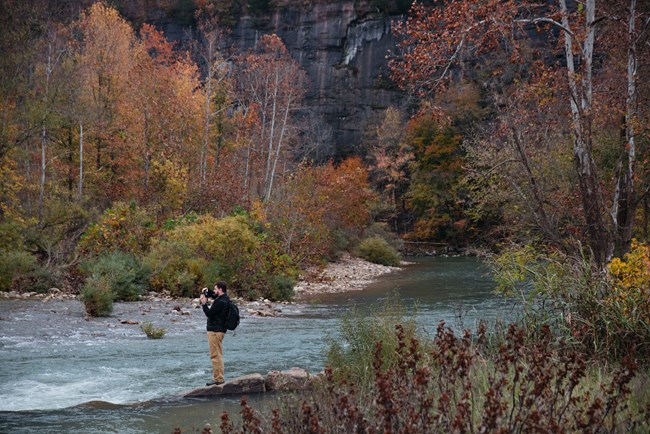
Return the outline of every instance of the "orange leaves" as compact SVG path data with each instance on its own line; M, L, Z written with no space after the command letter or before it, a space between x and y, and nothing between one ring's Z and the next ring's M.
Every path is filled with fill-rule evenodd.
M171 65L176 60L177 56L173 50L173 45L164 37L162 33L158 31L151 25L144 23L140 31L141 43L151 59L162 65Z
M523 35L523 22L519 23L516 19L525 9L525 2L505 1L494 0L478 2L471 0L450 0L441 5L427 7L419 3L415 3L405 24L398 23L394 27L394 31L401 39L400 46L403 56L393 58L390 63L393 75L403 88L408 88L420 95L425 95L447 86L453 71L466 67L466 62L475 60L476 56L498 48L508 48L512 54L512 60L517 62L519 49L518 41Z
M270 231L293 260L301 266L317 263L324 257L333 253L340 247L334 244L348 237L358 236L370 221L370 203L375 197L369 189L366 171L358 157L343 161L337 168L332 163L319 167L302 166L282 189L274 203L268 204L263 212L257 209L255 215L265 216Z
M370 221L369 204L375 198L369 189L368 177L366 170L362 165L359 157L344 160L338 167L334 167L331 163L318 169L319 175L318 183L327 208L325 212L328 222L358 234Z

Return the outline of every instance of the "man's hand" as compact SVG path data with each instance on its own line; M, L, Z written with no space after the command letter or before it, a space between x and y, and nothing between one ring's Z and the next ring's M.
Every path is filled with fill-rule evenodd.
M207 297L203 294L201 294L200 297L200 302L203 306L204 305L207 303Z

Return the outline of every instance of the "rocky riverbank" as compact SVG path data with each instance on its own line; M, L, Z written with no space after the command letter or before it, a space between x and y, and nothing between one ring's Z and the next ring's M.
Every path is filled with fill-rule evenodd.
M324 269L319 269L315 268L308 271L294 288L298 300L303 296L322 293L336 293L348 291L361 290L382 275L396 271L401 267L386 266L372 263L356 257L346 254L341 257L337 262L329 263Z
M401 268L376 264L345 254L337 261L320 268L312 268L305 273L294 288L296 296L295 302L272 302L266 299L252 300L234 299L244 314L253 316L268 317L281 316L285 305L300 304L303 298L317 294L334 293L361 290L378 278L382 275L396 271ZM143 297L144 301L167 306L170 313L181 315L187 315L191 312L190 308L199 308L198 298L192 299L180 299L172 297L168 294L151 292ZM49 301L58 300L73 300L79 297L75 294L71 294L56 288L51 288L46 294L39 294L35 292L0 292L0 298Z

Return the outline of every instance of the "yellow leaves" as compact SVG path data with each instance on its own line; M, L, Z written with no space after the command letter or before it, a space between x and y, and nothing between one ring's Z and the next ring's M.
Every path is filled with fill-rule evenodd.
M0 216L3 216L8 219L13 219L18 221L22 220L20 215L17 194L22 186L21 180L16 171L15 162L9 158L0 158Z
M613 288L612 292L608 294L606 302L611 306L618 306L626 317L637 317L646 322L650 322L650 246L639 242L635 239L632 243L631 251L625 255L623 259L613 258L608 267Z

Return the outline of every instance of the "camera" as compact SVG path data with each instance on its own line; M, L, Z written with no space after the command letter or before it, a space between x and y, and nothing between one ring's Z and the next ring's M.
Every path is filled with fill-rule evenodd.
M202 291L203 295L204 295L208 298L216 299L217 296L213 290L208 288L203 288Z

